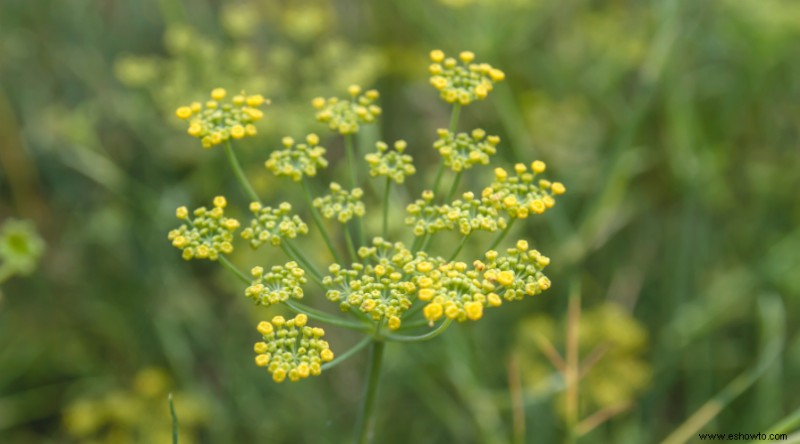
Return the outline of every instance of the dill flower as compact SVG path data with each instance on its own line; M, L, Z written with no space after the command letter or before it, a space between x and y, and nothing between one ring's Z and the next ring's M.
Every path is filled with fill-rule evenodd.
M414 166L412 157L404 152L407 146L406 142L402 140L397 140L393 146L394 150L389 150L389 146L384 142L377 142L376 145L377 152L366 154L365 159L370 166L369 174L374 177L380 176L387 177L399 184L404 183L406 177L415 174L416 170Z
M302 285L306 283L305 272L296 262L292 261L282 265L278 265L271 267L270 271L265 274L264 270L261 266L254 267L251 271L251 275L255 278L250 285L245 291L245 296L254 300L257 305L267 306L287 301L290 297L297 299L301 299L303 295Z
M375 321L386 319L391 330L400 327L402 314L411 307L413 297L416 287L414 281L416 274L416 264L428 257L425 253L413 253L400 242L392 243L376 236L370 247L361 247L357 253L361 261L352 264L349 269L333 263L329 268L329 275L323 278L322 285L327 288L326 297L333 302L338 302L342 311L357 310L369 315Z
M299 313L295 318L287 320L282 316L275 316L270 322L264 321L260 322L257 327L258 332L262 335L263 341L255 343L254 350L256 354L255 363L260 367L266 367L267 371L272 374L273 380L280 383L288 377L290 381L295 382L312 375L316 376L320 374L322 363L331 361L334 355L329 346L328 342L322 339L325 334L324 329L317 327L311 327L307 325L307 316Z
M471 51L464 51L460 53L458 59L448 57L440 50L434 50L429 54L433 63L428 67L431 75L430 82L440 93L441 97L449 103L456 103L465 106L477 100L481 100L487 97L495 83L504 80L505 75L501 70L494 68L487 63L473 63L475 56Z
M455 172L459 172L470 168L476 165L485 165L489 164L490 156L496 154L496 147L500 140L499 136L486 136L485 130L479 129L473 130L470 134L466 133L452 133L446 129L439 129L438 132L439 139L433 145L442 156L445 165Z
M317 174L318 169L328 167L328 162L324 157L326 150L324 147L318 145L319 141L319 137L315 134L309 134L306 138L306 143L295 144L294 138L288 137L283 137L282 142L284 149L278 150L272 152L269 159L265 163L265 167L277 176L288 176L294 181L300 181L305 176L312 177Z
M183 259L188 260L195 258L200 259L218 260L219 254L230 254L233 250L233 233L241 225L236 219L224 217L224 209L227 204L226 199L220 195L213 199L213 209L202 207L195 209L190 215L187 207L179 207L176 211L176 217L187 222L178 228L170 231L168 237L173 246L183 251Z
M485 204L506 212L510 217L522 219L527 218L531 213L541 214L556 204L554 196L563 194L566 190L563 184L543 179L537 180L537 176L545 171L546 166L544 162L536 161L531 164L530 172L525 164L519 163L514 166L514 175L510 175L504 168L495 168L495 179L491 185L482 191L482 200Z
M8 273L26 275L33 272L44 250L44 242L37 232L32 222L25 220L7 219L0 227L0 259L2 266Z
M313 201L313 206L319 209L323 217L330 219L336 217L339 222L346 223L353 217L362 217L365 213L365 207L361 199L364 191L360 188L355 188L349 192L345 190L336 182L330 183L330 193L322 197L315 198Z
M264 206L257 202L250 203L250 211L254 214L254 218L250 221L250 226L244 229L241 234L242 238L249 241L251 247L256 248L265 243L269 243L275 246L281 245L282 239L293 239L300 235L304 235L308 233L308 225L297 215L291 215L292 205L287 202L283 202L276 208Z
M211 99L204 103L196 102L177 108L175 113L178 118L188 121L189 125L187 133L192 136L199 138L204 148L210 148L232 139L239 139L249 136L254 136L257 132L254 123L263 118L263 111L259 108L265 104L270 104L268 100L259 95L247 95L243 92L232 97L229 103L223 102L228 92L222 88L216 88L210 93Z
M369 90L363 93L359 85L351 85L348 89L349 99L341 99L334 97L328 98L318 97L312 100L312 106L318 110L316 117L318 121L328 124L330 129L343 135L357 133L361 124L368 124L374 122L377 116L381 115L381 108L374 103L380 97L377 90Z
M453 229L457 220L461 213L447 205L437 205L433 204L434 194L431 190L427 190L422 193L422 198L406 206L407 217L405 219L405 224L413 227L414 236L421 236L427 234L433 234L440 231Z
M456 214L455 224L462 235L467 235L477 230L491 232L495 232L506 228L508 221L494 206L487 205L480 199L476 199L474 193L467 192L462 194L462 198L453 202L447 207L451 209L450 213Z

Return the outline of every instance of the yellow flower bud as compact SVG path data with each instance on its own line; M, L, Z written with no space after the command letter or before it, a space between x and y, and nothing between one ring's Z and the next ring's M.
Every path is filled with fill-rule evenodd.
M246 134L245 129L242 125L236 125L232 126L230 132L231 136L235 139L239 139L243 138Z
M334 353L329 349L325 349L320 352L320 357L323 361L328 362L332 361L334 358Z
M438 63L442 62L444 60L445 56L444 52L440 50L437 49L430 52L430 58L433 62Z
M551 187L553 194L558 195L564 194L566 190L563 184L559 182L554 182Z
M464 308L468 319L473 320L478 320L482 317L483 313L483 305L477 302L468 302L464 304Z
M269 364L270 358L270 356L266 354L260 354L255 357L255 362L257 366L261 367L265 367Z
M506 271L501 271L497 276L497 281L502 285L507 286L511 285L514 281L514 273L513 271L505 270Z
M252 107L256 107L260 106L266 102L266 100L262 95L258 94L247 97L246 101L247 105Z
M390 330L396 330L400 328L401 322L400 318L396 316L391 316L388 322L388 326Z
M459 55L460 60L465 63L469 63L473 61L475 57L474 53L470 51L462 51Z
M188 119L192 116L192 112L193 113L191 108L187 106L182 106L178 108L177 107L176 113L175 113L177 117L184 120Z
M534 172L535 173L541 173L545 171L546 169L546 164L539 160L537 160L533 162L532 161L531 168Z
M176 208L176 217L179 219L186 219L188 216L188 208L184 206L183 206Z
M268 346L265 342L261 341L263 342L258 342L254 344L254 349L255 353L259 354L263 354L267 352Z
M211 94L211 98L218 101L223 99L226 95L227 93L225 89L223 88L216 88L212 90Z
M263 335L268 335L272 333L273 333L274 329L272 324L266 321L262 321L258 324L257 328L258 332L262 334Z
M225 208L227 204L226 198L223 196L217 196L213 199L213 203L215 207L221 208Z
M430 303L423 309L423 313L426 319L432 322L438 320L442 316L443 312L443 308L441 304L437 303Z

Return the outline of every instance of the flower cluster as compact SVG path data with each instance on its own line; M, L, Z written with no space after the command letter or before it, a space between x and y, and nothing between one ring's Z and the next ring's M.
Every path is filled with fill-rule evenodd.
M288 137L283 137L282 142L284 149L278 150L272 152L269 159L265 163L265 167L277 176L287 176L296 181L302 180L304 176L312 177L316 175L319 168L327 168L328 162L324 157L326 149L319 145L319 137L315 134L309 134L306 138L306 143L295 144L294 138Z
M320 209L321 214L328 219L337 218L340 223L347 223L353 216L362 217L365 213L365 207L361 199L364 191L360 188L355 188L349 192L345 190L336 182L330 183L330 193L322 197L315 198L313 201L313 207Z
M503 299L509 301L521 299L525 295L536 295L550 287L550 280L540 271L549 263L549 259L535 250L529 250L527 242L519 240L515 247L507 250L507 255L500 257L496 251L490 250L485 254L486 262L476 260L470 269L464 262L447 262L428 267L430 271L417 280L419 291L417 296L419 300L427 303L423 310L424 317L432 324L443 316L461 322L467 320L477 320L482 317L484 308L500 306Z
M387 318L389 329L396 330L401 326L401 315L412 306L412 299L416 286L414 282L417 264L425 259L426 255L422 253L414 254L401 243L392 243L376 236L371 247L362 247L357 251L362 262L352 264L350 269L343 268L338 264L334 264L329 267L330 275L324 277L322 283L327 288L326 297L333 302L338 302L343 312L354 308L368 315L376 322Z
M406 141L399 140L394 143L394 150L389 150L389 146L384 142L376 142L377 152L367 154L365 158L370 168L370 175L374 177L380 176L389 178L399 184L404 183L406 177L414 174L416 170L414 166L412 157L404 152L407 146Z
M463 133L454 134L446 129L439 129L438 132L439 139L433 145L441 155L445 165L455 172L459 172L470 168L476 165L488 165L491 155L496 154L496 147L500 140L499 136L490 136L486 137L485 131L481 129L474 129L471 134Z
M261 266L254 267L251 271L251 275L255 278L250 285L245 291L245 296L254 300L255 304L267 306L287 301L291 297L297 299L301 299L303 295L302 285L306 283L305 272L296 262L292 261L282 265L271 266L271 270L265 274L264 270Z
M228 93L222 88L216 88L211 93L211 99L203 104L199 102L195 102L189 105L179 107L176 111L176 116L181 119L189 121L188 134L201 139L203 148L209 148L227 141L231 138L236 139L255 135L257 131L253 123L263 118L263 113L259 107L270 102L260 95L245 96L243 92L232 97L230 103L221 103Z
M422 198L406 206L406 211L408 215L405 219L406 225L413 226L413 233L417 236L421 236L427 234L432 234L444 230L452 230L460 214L456 211L448 211L445 206L436 205L433 203L434 193L429 190L425 190L422 194Z
M459 54L459 61L452 57L448 57L440 50L435 50L430 52L430 57L433 62L428 69L431 75L430 82L439 92L442 98L449 103L457 103L465 106L475 101L486 98L495 83L503 80L506 76L501 70L497 69L486 63L472 63L475 57L474 53L465 50Z
M541 161L534 161L531 165L530 172L525 164L519 163L514 166L515 175L510 176L504 168L495 168L495 181L482 191L482 201L496 208L505 211L510 217L522 219L527 218L530 213L541 214L556 204L553 196L562 194L566 191L564 185L559 182L551 182L545 179L536 180L536 176L545 171L546 165Z
M258 324L257 329L263 338L263 342L257 342L254 347L256 355L255 361L258 366L267 368L276 382L282 382L288 377L290 381L294 382L312 375L316 376L320 374L322 363L331 361L334 357L327 341L322 339L325 333L322 328L307 326L307 316L299 313L295 318L287 320L282 316L276 316L269 322L263 321Z
M217 260L220 253L228 254L233 251L233 233L241 225L236 219L224 217L224 209L227 204L226 199L221 196L216 196L213 201L214 208L209 210L205 207L201 207L194 210L191 219L188 209L182 206L176 210L176 218L188 221L177 229L170 230L167 238L172 241L172 245L183 251L183 259L188 260L195 258L202 259Z
M44 243L31 222L24 220L8 219L0 227L0 282L6 276L14 274L26 275L33 272L44 249Z
M352 85L347 89L351 100L344 100L334 97L328 98L318 97L312 100L312 106L318 110L316 117L318 121L328 124L330 129L344 135L357 133L361 124L372 123L381 113L381 108L373 103L380 97L377 90L369 90L363 93L359 85Z
M263 207L259 202L252 202L250 205L250 211L256 216L251 221L250 226L244 229L241 234L242 238L248 241L253 248L257 248L264 243L268 242L272 245L277 246L281 244L282 239L294 239L299 234L304 235L308 233L308 225L297 215L290 215L292 208L291 204L287 202L281 203L277 208L269 207Z

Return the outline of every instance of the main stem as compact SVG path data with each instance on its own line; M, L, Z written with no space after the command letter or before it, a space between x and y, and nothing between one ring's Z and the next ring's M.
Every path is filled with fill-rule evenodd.
M355 443L360 444L369 444L373 427L373 414L382 364L385 345L384 340L373 340L370 349L370 361L368 371L368 378L362 408L356 426L356 436Z
M224 147L227 158L238 180L248 196L253 202L261 202L257 194L252 187L245 175L229 141L225 142Z

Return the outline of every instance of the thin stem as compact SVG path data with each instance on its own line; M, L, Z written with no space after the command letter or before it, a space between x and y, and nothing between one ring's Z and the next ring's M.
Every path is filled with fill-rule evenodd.
M225 256L218 256L218 261L226 268L234 274L243 282L249 284L251 283L251 278L228 260Z
M411 250L413 252L417 252L421 246L427 234L424 234L420 236L416 236L416 237L412 245Z
M316 208L313 204L313 200L305 177L301 182L305 198L313 219L334 259L339 263L343 263L330 238L322 220Z
M322 286L321 277L319 273L316 269L300 252L295 249L284 238L280 245L281 248L288 257L299 263L302 268L307 271L312 280L321 286Z
M427 333L421 335L415 336L408 336L388 334L385 335L386 338L392 341L403 342L420 342L429 340L434 338L443 332L451 323L453 319L448 319L443 322L435 329Z
M371 336L367 336L360 341L348 350L340 355L339 355L333 360L327 363L322 365L321 368L323 371L328 370L334 367L343 362L356 353L368 345L372 340Z
M445 166L444 165L444 161L441 161L437 170L433 185L431 189L433 192L435 197L436 193L437 195L438 190L443 174Z
M235 153L229 141L226 142L224 146L227 158L234 172L236 177L240 184L244 189L249 198L254 202L261 202L257 194L252 187L242 169Z
M382 232L382 237L387 239L388 227L389 197L391 184L391 180L389 176L386 179L384 194L383 197L383 209Z
M506 236L511 229L512 226L516 220L516 218L511 218L509 222L507 223L506 227L490 246L488 250L494 250L502 241Z
M362 408L357 421L355 442L359 444L369 444L372 432L374 405L377 393L378 383L382 365L385 343L380 340L372 340L370 350L370 361L368 371L368 376Z
M284 303L293 311L306 315L310 318L318 321L345 328L358 331L365 331L370 330L373 326L358 323L354 323L331 315L325 312L316 309L288 298Z
M348 250L352 261L356 263L357 259L356 251L354 245L353 240L347 225L343 225L343 229L345 237Z
M456 175L449 191L447 195L446 202L450 202L453 198L460 182L462 175L463 171L459 171Z
M456 249L451 255L448 260L449 261L453 261L464 247L470 237L472 233L471 231L469 234L463 236L462 240L459 244Z
M344 135L345 149L348 165L350 179L351 189L358 187L358 179L355 156L354 137L352 134ZM365 245L365 233L366 233L363 219L359 218L356 227L356 237L358 238L361 245Z
M455 133L457 130L460 113L461 107L460 103L454 103L451 112L451 116L449 130L451 133Z
M353 135L349 134L344 136L344 140L346 156L348 164L351 188L356 188L358 183L357 178L357 173L355 161L355 153Z
M172 444L178 444L179 440L179 423L174 404L173 394L169 392L168 399L170 413L172 421Z

